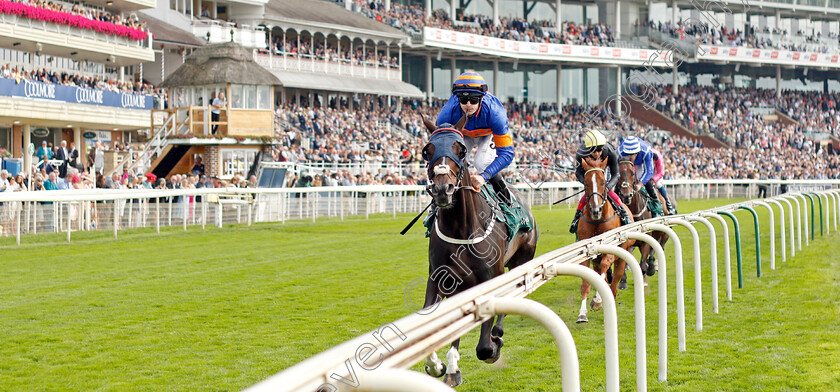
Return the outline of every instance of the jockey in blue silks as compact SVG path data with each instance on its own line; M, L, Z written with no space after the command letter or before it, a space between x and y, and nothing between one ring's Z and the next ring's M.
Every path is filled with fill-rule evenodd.
M655 189L656 187L666 201L667 213L676 214L676 210L671 203L664 186L661 181L664 174L664 161L660 153L655 149L646 141L634 136L629 136L622 141L618 152L621 159L627 159L632 161L636 167L636 177L643 184L649 196L655 204L659 204Z
M468 118L463 133L469 161L479 173L471 175L471 181L477 188L490 181L497 196L505 203L509 205L511 197L504 180L499 173L511 164L514 156L513 140L508 128L508 121L506 111L499 99L487 91L488 86L484 78L475 71L466 71L457 78L452 87L452 95L440 112L436 122L439 127L443 124L456 124L465 114Z

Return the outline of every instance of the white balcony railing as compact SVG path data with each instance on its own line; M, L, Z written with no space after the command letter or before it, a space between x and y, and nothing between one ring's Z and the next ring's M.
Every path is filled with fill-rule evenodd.
M195 19L192 26L194 35L200 38L206 39L208 43L220 43L233 41L247 48L261 48L266 46L266 38L265 31L261 29L256 29L248 25L238 25L225 21L215 20Z
M342 60L338 62L324 60L313 57L307 58L301 58L288 56L264 54L256 52L255 55L255 61L262 66L270 70L280 70L301 72L319 73L333 75L340 75L372 79L401 80L400 70L395 68L367 65L355 65Z
M7 24L61 35L93 40L104 43L113 44L135 48L147 48L151 50L152 46L152 33L148 34L148 38L144 40L140 41L120 36L107 34L87 29L83 29L66 25L57 24L8 14L0 14L0 24Z

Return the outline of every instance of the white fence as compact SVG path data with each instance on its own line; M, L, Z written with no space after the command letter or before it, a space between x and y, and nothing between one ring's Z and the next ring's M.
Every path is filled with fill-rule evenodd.
M158 190L108 190L104 189L34 192L0 192L0 236L17 236L18 244L22 234L53 232L67 232L69 241L71 231L103 230L116 232L120 229L163 226L217 225L236 223L271 222L306 219L314 221L320 217L342 217L350 215L392 214L421 211L430 201L423 186L404 186L374 185L368 186L300 188L245 188ZM668 192L679 199L718 198L750 198L758 196L761 187L765 187L768 195L777 194L782 183L789 191L820 190L840 185L839 181L699 180L695 181L666 181ZM522 184L515 186L523 193L529 205L549 205L582 189L582 185L575 182L554 182L535 184ZM565 202L569 207L578 200L575 196Z

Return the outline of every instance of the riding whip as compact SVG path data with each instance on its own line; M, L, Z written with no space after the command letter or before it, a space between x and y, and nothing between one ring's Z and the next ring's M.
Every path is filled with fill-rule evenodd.
M562 202L567 200L585 191L583 190L580 191L575 193L551 204L554 205L555 205Z
M405 235L406 233L416 222L425 212L432 204L435 201L432 201L403 229L400 233L401 235Z

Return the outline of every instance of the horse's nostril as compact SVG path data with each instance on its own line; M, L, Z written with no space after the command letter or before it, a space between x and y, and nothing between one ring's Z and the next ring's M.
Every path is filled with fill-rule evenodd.
M450 194L454 193L455 189L455 188L454 184L450 184L452 183L448 184L447 183L446 191L449 195Z

